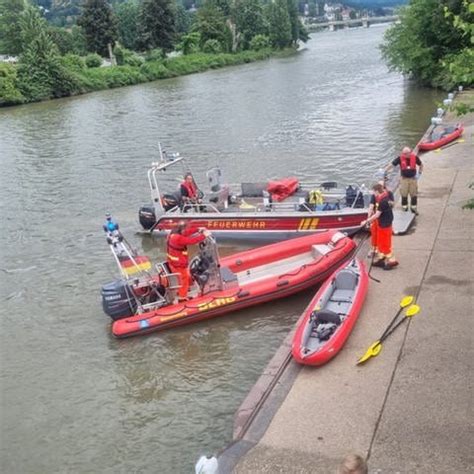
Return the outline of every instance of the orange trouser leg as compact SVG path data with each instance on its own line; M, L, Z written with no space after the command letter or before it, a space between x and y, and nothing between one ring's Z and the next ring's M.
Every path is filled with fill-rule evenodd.
M383 257L390 258L392 255L392 226L385 228L378 227L377 237L377 245L378 251Z
M189 269L186 267L177 267L170 265L171 269L173 273L178 273L180 276L180 282L181 286L179 289L178 294L179 298L183 299L187 298L189 288L190 280Z
M379 226L378 227L378 222L379 221L375 220L371 223L370 229L371 235L371 245L373 249L376 249L377 247L377 237Z

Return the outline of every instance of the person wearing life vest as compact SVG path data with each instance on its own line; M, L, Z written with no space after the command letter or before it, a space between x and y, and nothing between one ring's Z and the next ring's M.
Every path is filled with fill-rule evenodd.
M198 229L192 228L184 221L180 221L170 233L167 240L167 262L172 272L180 274L180 287L178 293L179 300L186 300L191 279L188 266L189 261L188 256L188 250L187 246L201 242L210 235L210 232L204 229Z
M387 172L396 166L400 166L400 190L402 209L407 212L409 208L408 200L408 196L410 196L410 210L416 215L418 215L417 204L417 194L418 190L417 181L417 177L422 174L423 169L423 165L419 157L408 147L404 147L400 156L394 159L387 168Z
M377 252L378 221L376 218L370 225L371 242L371 246L368 255L369 258L374 256ZM395 202L394 196L392 191L388 190L385 179L377 182L382 185L384 189L388 194L389 203L392 209L393 209ZM376 209L376 201L375 194L371 194L370 199L368 211L368 219L375 213Z
M376 245L376 249L378 258L373 264L373 266L382 267L386 270L390 270L399 264L393 256L392 249L392 233L393 213L392 209L390 191L386 190L382 184L378 183L373 186L373 189L375 198L374 213L366 220L361 223L362 225L371 224L377 220Z
M186 173L183 181L180 186L180 190L183 201L186 204L195 204L200 202L199 194L199 190L197 186L191 173Z

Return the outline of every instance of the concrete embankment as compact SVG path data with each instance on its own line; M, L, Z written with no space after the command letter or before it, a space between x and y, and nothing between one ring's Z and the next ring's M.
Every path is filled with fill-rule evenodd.
M474 471L474 459L472 447L472 403L474 287L474 211L462 207L474 194L469 185L474 182L473 144L474 114L458 118L448 114L443 123L463 121L466 127L463 139L438 151L423 154L424 173L419 183L419 214L410 234L394 237L394 250L401 266L389 272L373 268L373 273L381 282L371 282L367 299L357 324L345 347L335 359L321 368L300 367L289 357L290 335L273 359L237 414L234 433L235 441L219 457L219 472L254 473L333 473L343 457L352 451L368 458L369 472L398 473L462 473ZM357 360L380 335L397 310L402 296L414 294L422 311L407 322L386 341L380 354L362 366L356 366ZM460 93L456 100L474 102L474 92Z

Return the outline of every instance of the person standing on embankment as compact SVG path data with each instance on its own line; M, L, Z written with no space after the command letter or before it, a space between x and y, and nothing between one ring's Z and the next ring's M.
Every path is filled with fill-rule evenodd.
M423 169L423 165L419 157L408 147L404 147L400 156L396 158L386 167L385 171L388 173L396 166L400 166L400 190L402 209L407 212L409 208L416 215L418 215L417 202L417 195L418 191L417 180L417 165L418 167L418 175L422 173ZM408 196L410 196L410 207L408 201Z

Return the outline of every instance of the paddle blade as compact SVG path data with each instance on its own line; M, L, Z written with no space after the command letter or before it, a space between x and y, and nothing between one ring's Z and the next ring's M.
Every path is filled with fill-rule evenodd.
M358 360L357 365L361 365L362 364L372 357L373 357L377 356L380 352L382 348L380 341L376 341L370 346L362 357Z
M400 305L403 309L404 308L412 304L414 300L414 296L410 295L408 296L403 297L400 303Z
M419 313L421 307L415 304L409 307L405 313L406 318L407 317L411 317Z

